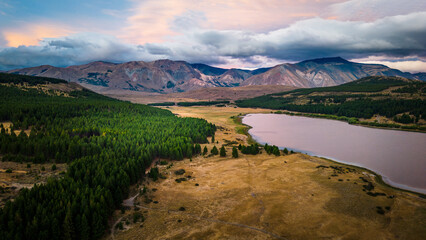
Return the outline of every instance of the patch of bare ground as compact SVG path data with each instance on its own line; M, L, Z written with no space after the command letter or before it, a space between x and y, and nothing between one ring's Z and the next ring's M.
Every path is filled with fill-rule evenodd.
M156 93L151 93L119 90L102 92L102 94L115 98L132 102L145 104L167 102L184 102L203 101L226 100L235 100L255 97L257 96L293 90L297 88L291 86L273 85L261 85L257 86L248 86L228 88L224 87L205 88L179 93L162 94Z
M0 162L0 208L4 205L6 201L15 198L19 192L23 188L30 188L36 183L38 184L46 182L49 177L59 177L65 173L66 168L66 164L55 164L51 163L39 164L27 163L5 162ZM56 168L55 170L51 169L54 164ZM1 154L0 157L1 160Z
M11 134L12 124L12 122L0 122L0 125L3 125L4 130L5 128L6 133ZM28 137L30 135L31 131L31 127L27 128L29 129L21 130L22 129L15 130L13 131L15 135L19 135L23 130L24 132Z
M117 211L114 218L122 220L123 230L115 229L113 239L322 239L422 239L426 234L426 200L418 195L389 187L376 180L375 175L367 170L333 162L323 158L313 157L298 153L277 157L263 153L255 156L240 154L239 159L231 158L231 145L227 145L227 157L214 156L210 157L198 156L193 158L158 166L162 175L166 177L155 182L148 180L133 188L131 195L134 199L126 200L127 210L123 213ZM239 114L259 112L266 110L205 107L180 108L174 106L171 111L182 116L202 117L219 126L216 136L216 146L226 145L228 141L245 142L245 138L236 132L236 123L229 118ZM135 213L143 215L145 221L131 221ZM180 169L185 169L184 175L178 175L174 172ZM210 143L202 146L207 146L209 150L214 146ZM185 178L185 181L176 182L177 178Z

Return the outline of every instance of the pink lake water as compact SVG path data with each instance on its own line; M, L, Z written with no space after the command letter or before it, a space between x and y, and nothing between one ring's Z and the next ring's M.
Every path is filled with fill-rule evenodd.
M393 186L426 194L426 133L411 132L371 128L351 125L345 122L333 120L292 116L281 114L249 114L243 118L243 123L252 127L248 132L256 141L262 144L266 143L315 156L321 156L341 162L363 167L371 170L381 175L384 181Z

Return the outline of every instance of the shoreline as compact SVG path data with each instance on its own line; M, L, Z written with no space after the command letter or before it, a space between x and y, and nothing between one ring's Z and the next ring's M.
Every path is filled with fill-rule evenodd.
M176 116L202 118L219 127L215 135L215 143L210 142L203 145L209 148L225 145L227 156L205 156L201 155L188 159L158 166L159 170L165 177L158 181L148 180L135 187L129 196L134 196L141 189L146 189L146 193L138 196L134 203L141 208L130 208L123 214L117 210L114 220L121 218L125 229L115 231L115 239L126 239L139 238L142 234L146 238L226 238L230 236L236 239L265 238L264 233L226 224L201 220L191 216L200 216L259 228L290 239L318 239L323 237L336 238L343 236L367 239L376 237L396 240L402 236L411 239L420 239L426 232L426 228L418 223L425 219L425 207L426 199L412 193L393 188L381 183L379 177L371 171L347 165L327 159L298 153L278 156L268 155L263 149L261 154L239 154L238 158L234 158L230 155L231 147L240 144L247 145L251 135L242 133L247 132L250 127L242 124L240 120L243 115L251 113L271 113L260 109L236 109L229 107L220 108L210 107L174 107L170 109ZM141 223L132 224L133 214L142 211L146 221ZM182 177L173 172L183 169L190 178L179 183L175 180ZM307 232L305 227L301 228L301 224L311 230ZM178 210L184 207L185 211Z
M318 157L332 163L340 164L346 166L356 168L367 172L373 175L377 183L380 184L385 187L391 188L396 190L413 194L423 199L426 199L426 193L423 193L415 191L411 189L405 189L400 187L402 186L398 186L399 184L394 183L395 185L390 184L394 182L389 182L383 180L388 178L372 170L362 166L353 165L353 164L338 160L339 159L331 159L330 157L324 156L311 155L306 152L307 153L300 152L300 153L311 156ZM237 116L240 120L240 122L233 121L237 124L241 125L241 126L246 128L245 133L242 133L247 135L249 142L249 140L262 146L265 144L261 144L249 133L249 129L254 128L248 125L243 123L242 120L244 117L248 115L249 114L245 114ZM386 129L389 130L395 130L393 129ZM279 147L280 149L284 147ZM292 149L288 148L286 148L290 150ZM253 113L248 113L251 114L255 114ZM301 116L304 117L308 117L306 116ZM333 119L328 119L331 120L335 120ZM276 113L271 113L274 114Z
M285 110L285 111L278 110L276 111L269 109L271 112L271 114L283 114L293 116L300 116L304 117L324 119L340 121L345 122L351 125L360 126L364 127L380 129L393 130L409 132L413 132L426 133L426 130L421 128L423 127L410 128L407 126L399 124L395 124L393 125L398 125L400 127L393 127L379 126L381 123L368 122L364 121L360 121L358 120L353 123L349 120L354 118L344 116L330 115L313 113L293 112Z

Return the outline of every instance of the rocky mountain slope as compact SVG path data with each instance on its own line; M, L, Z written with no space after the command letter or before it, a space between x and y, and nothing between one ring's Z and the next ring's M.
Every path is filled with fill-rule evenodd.
M272 85L289 85L299 87L322 87L339 85L359 79L368 76L374 76L378 75L383 76L398 76L413 79L417 79L417 77L409 73L402 72L398 70L389 68L383 65L354 63L338 57L334 58L328 58L309 60L293 64L282 64L274 67L268 71L252 77L243 83L243 85L263 85L267 84Z
M299 87L314 87L333 86L349 82L367 76L379 75L404 77L414 79L420 79L423 75L419 74L415 75L386 67L382 65L354 63L338 57L334 58L313 59L293 64L286 63L270 68L264 68L253 70L231 69L225 69L213 67L203 64L192 64L182 61L160 60L151 62L135 61L118 64L98 61L82 65L72 66L63 68L46 65L9 71L11 73L58 78L73 82L83 83L88 87L94 89L100 86L110 89L165 93L180 92L210 87L229 87L253 85L283 85Z

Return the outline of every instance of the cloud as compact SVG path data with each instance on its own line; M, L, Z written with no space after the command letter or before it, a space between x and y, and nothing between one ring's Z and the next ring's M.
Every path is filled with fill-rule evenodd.
M43 39L38 46L7 48L0 51L0 68L6 69L47 64L59 66L84 63L97 60L102 60L118 62L134 60L140 60L149 61L164 58L224 66L226 65L247 64L239 67L260 67L278 62L297 61L320 57L340 56L348 59L363 58L370 56L377 56L383 58L397 58L411 57L422 61L426 61L426 12L422 12L382 18L371 22L353 21L344 21L316 18L299 21L287 27L264 33L259 33L251 31L204 29L198 26L183 29L181 34L177 34L163 42L149 43L138 45L125 43L121 40L116 38L99 34L76 34L65 37ZM192 19L204 18L199 13L183 11L180 17L174 19L176 26L181 26Z
M3 36L7 43L7 46L12 47L17 47L21 45L37 45L41 39L46 38L65 36L73 32L73 31L68 28L64 26L55 24L47 23L39 23L35 24L28 24L21 28L17 29L7 29L3 31ZM3 45L1 42L0 46Z
M395 62L385 61L366 61L362 63L376 64L380 64L388 66L388 67L398 69L405 72L409 72L413 73L424 72L426 71L426 62L417 60L418 61L399 61Z
M0 48L1 50L1 46L6 46L7 42L2 33L0 33Z
M221 62L213 64L217 67L224 68L232 68L249 69L251 70L260 68L271 67L284 63L283 62L282 60L274 59L263 56L255 55L256 56L252 56L245 58L240 58L222 57L221 56L220 61Z
M115 62L120 62L134 60L153 60L150 56L150 54L146 54L145 50L136 46L122 43L114 37L97 34L93 34L81 33L59 38L48 38L43 40L36 46L21 46L14 48L6 48L0 51L0 69L11 69L31 66L35 66L47 64L57 66L66 66L78 64L82 64L93 61L101 60Z
M414 57L394 58L389 58L377 56L370 56L366 58L356 59L352 59L352 61L361 63L374 64L379 64L389 66L387 67L398 69L405 72L417 73L418 72L426 72L426 61L423 61L418 59Z
M200 28L201 28L202 24L206 22L206 18L203 12L189 10L178 16L174 17L170 28L177 32L184 32L195 29Z
M408 1L396 0L351 0L331 5L328 13L335 17L335 19L343 20L360 21L371 21L379 19L385 17L390 16L403 15L415 12L426 11L426 5L424 0L412 0Z
M141 44L149 42L160 42L168 40L170 36L174 36L179 35L179 29L176 29L176 22L185 18L188 25L197 25L201 28L207 29L228 30L244 29L248 31L260 32L273 30L293 23L299 20L311 18L320 15L332 4L347 1L345 0L239 0L217 0L213 1L209 0L146 0L144 1L134 1L135 5L127 18L126 24L127 24L120 38L134 44ZM194 19L194 13L198 15Z
M201 58L205 56L216 56L236 58L248 58L256 55L276 59L291 61L296 61L319 57L338 56L349 58L359 58L373 55L392 56L396 57L415 56L426 59L426 12L398 16L388 17L372 22L354 22L331 20L316 18L297 22L288 27L266 33L256 33L244 31L221 30L207 30L199 29L187 34L174 37L172 41L156 45L169 48L172 53L185 59Z

